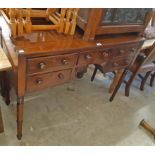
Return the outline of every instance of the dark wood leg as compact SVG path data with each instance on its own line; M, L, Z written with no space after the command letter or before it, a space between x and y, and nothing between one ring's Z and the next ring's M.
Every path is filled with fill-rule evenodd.
M151 76L150 82L150 86L153 87L153 83L155 78L155 71Z
M3 72L1 72L0 75L0 85L1 91L1 95L4 99L5 95L5 93L4 89L5 91L4 81Z
M9 78L6 71L2 71L4 72L1 72L1 94L3 97L7 106L8 105L10 104L10 83Z
M87 67L81 70L82 71L77 72L77 78L80 79L82 78L87 71Z
M128 71L127 67L123 72L114 90L112 94L112 95L109 100L110 102L113 101L114 98L117 92L120 87L122 82L124 81L124 77L125 77Z
M9 105L10 103L10 80L7 74L7 72L4 73L5 89L5 101L6 105Z
M148 78L152 71L148 71L143 78L141 82L140 89L141 90L143 91L144 90L144 86Z
M116 74L116 72L112 72L116 75L115 76L112 83L111 84L109 89L109 93L112 93L114 90L118 82L121 77L121 75L122 75L124 70L118 70Z
M128 97L130 92L130 88L133 81L135 77L137 72L134 72L131 76L129 80L126 82L124 83L126 83L125 90L125 96L127 96Z
M1 108L0 109L0 133L4 132L3 119L2 120Z
M96 75L98 69L95 65L95 68L93 74L91 78L91 81L93 81Z
M20 141L22 137L22 129L23 119L23 115L24 101L24 97L17 97L17 137Z

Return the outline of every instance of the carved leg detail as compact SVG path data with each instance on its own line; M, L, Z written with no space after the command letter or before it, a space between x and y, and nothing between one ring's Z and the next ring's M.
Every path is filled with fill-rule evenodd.
M144 90L144 86L148 78L151 73L151 71L148 71L144 77L143 78L141 82L140 89L141 90L143 91Z
M17 138L20 140L22 137L22 129L23 119L23 115L24 101L24 97L18 97L17 100Z
M123 72L114 90L112 94L112 95L109 100L110 102L113 101L114 98L117 92L120 87L122 82L124 81L124 77L125 77L128 71L127 67Z

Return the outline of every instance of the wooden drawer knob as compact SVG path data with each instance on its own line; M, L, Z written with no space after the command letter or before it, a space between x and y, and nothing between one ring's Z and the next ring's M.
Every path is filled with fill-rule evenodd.
M59 79L63 80L64 79L64 75L61 73L59 73L58 76Z
M105 57L108 57L109 56L108 51L104 52L101 54Z
M62 59L61 63L62 61L62 64L66 65L69 64L69 61L65 59Z
M113 65L114 67L118 67L120 65L118 63L114 62Z
M124 61L127 63L125 64L129 64L130 61L128 60Z
M39 78L36 80L37 85L38 84L42 84L43 83L43 79Z
M92 56L88 54L86 54L85 57L86 60L91 60L92 58Z
M125 52L122 48L120 51L121 54L124 54Z
M45 69L46 65L44 62L40 62L42 63L38 63L40 64L38 65L41 70Z

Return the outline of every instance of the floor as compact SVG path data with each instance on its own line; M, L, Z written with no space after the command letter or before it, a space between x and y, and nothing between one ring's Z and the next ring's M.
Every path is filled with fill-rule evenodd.
M147 85L142 93L137 87L139 80L135 81L131 89L130 97L124 97L124 86L123 84L113 103L108 101L110 96L108 93L108 88L111 82L111 77L109 76L103 77L103 74L98 73L93 83L90 82L90 78L92 73L92 68L91 67L86 75L81 79L77 79L68 84L48 89L45 91L28 94L25 98L23 137L21 141L16 140L16 98L13 88L11 92L11 99L12 101L10 106L6 106L0 97L0 101L3 117L5 130L4 134L0 134L0 145L51 145L117 145L155 145L155 141L151 135L138 125L143 118L155 127L155 86L153 89Z

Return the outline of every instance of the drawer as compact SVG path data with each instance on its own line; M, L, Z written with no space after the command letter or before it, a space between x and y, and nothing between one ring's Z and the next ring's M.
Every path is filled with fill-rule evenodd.
M42 88L46 88L50 86L53 86L65 83L70 81L72 77L72 69L69 69L65 70L59 71L43 74L31 76L28 76L27 79L27 86L26 90L29 92L44 89Z
M103 66L104 72L108 72L120 69L124 68L130 64L131 63L131 59L130 61L127 57L126 59L117 60L113 61L108 61L101 64L102 68Z
M89 52L80 53L79 59L78 62L78 66L81 65L86 65L91 64L100 63L109 58L111 56L109 55L108 54L107 50L101 51L97 50L95 51L87 51Z
M112 52L112 57L114 58L118 58L123 57L129 55L134 55L137 50L139 46L139 44L130 44L128 45L124 45L114 48L113 48L111 52Z
M74 54L61 55L53 56L42 57L36 58L32 58L27 60L28 67L27 68L27 73L29 74L33 74L41 72L41 73L44 72L48 72L53 71L66 69L71 68L75 65L76 65L78 56L76 53Z

